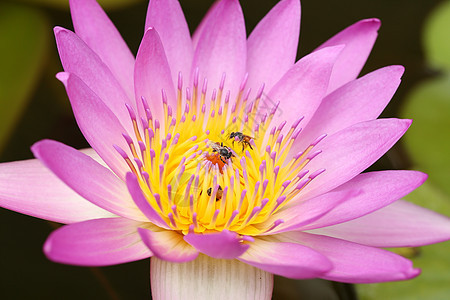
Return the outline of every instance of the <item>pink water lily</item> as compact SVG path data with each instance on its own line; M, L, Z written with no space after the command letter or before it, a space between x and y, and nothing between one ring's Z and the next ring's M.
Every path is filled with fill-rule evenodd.
M363 283L410 279L420 274L408 259L379 248L390 247L419 246L448 240L450 236L450 219L400 199L425 182L426 175L416 171L382 171L361 173L394 145L410 126L411 120L377 119L397 89L404 70L401 66L384 67L357 79L375 41L380 23L375 19L362 20L341 31L310 54L295 62L300 24L300 4L298 0L282 0L265 16L247 39L242 11L238 0L223 0L215 2L191 38L181 7L176 0L152 0L149 5L142 42L135 59L109 18L94 0L70 0L75 33L60 27L55 28L55 36L64 71L56 76L64 84L80 129L92 148L80 151L55 141L43 140L31 147L37 159L0 164L0 206L36 217L67 224L51 234L43 247L47 257L56 262L87 266L104 266L152 257L152 287L155 300L175 294L190 300L203 291L196 288L181 289L183 279L192 287L198 278L163 274L162 268L188 273L194 263L244 268L262 280L267 292L261 298L270 297L272 274L299 279L316 277L342 282ZM213 285L229 291L224 279ZM246 278L241 276L232 283L238 287ZM216 278L228 278L223 267ZM178 290L167 283L179 283Z

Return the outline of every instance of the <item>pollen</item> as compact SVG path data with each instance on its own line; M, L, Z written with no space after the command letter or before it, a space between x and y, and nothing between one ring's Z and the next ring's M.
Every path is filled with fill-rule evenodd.
M256 93L246 88L247 75L243 80L237 95L232 100L229 91L223 91L227 74L223 74L220 84L209 93L206 78L200 88L198 72L195 72L192 86L184 88L181 72L178 78L177 107L173 108L168 103L164 90L160 93L166 119L160 120L153 117L148 100L155 100L142 98L140 118L131 106L127 107L134 128L133 136L124 133L123 137L127 142L132 158L122 148L114 146L138 179L140 187L148 202L170 228L183 234L191 232L200 233L218 232L227 229L246 236L258 235L272 230L284 221L280 219L268 222L274 214L299 194L301 190L324 170L306 171L307 163L321 153L312 149L324 136L320 137L302 152L295 155L289 154L292 146L300 132L301 117L283 132L286 123L270 124L279 104L265 97L263 84Z

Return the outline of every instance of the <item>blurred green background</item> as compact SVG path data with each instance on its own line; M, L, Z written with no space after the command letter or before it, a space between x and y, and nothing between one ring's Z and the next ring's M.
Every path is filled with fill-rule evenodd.
M430 173L430 178L424 186L410 195L409 200L450 216L450 140L450 1L434 0L303 0L299 57L308 53L338 31L363 18L377 17L383 21L377 42L362 74L387 65L400 64L407 68L401 86L382 116L412 118L415 122L402 141L370 169L417 169ZM30 146L36 141L46 138L55 139L77 148L88 147L75 123L63 86L54 77L61 69L51 29L57 25L72 29L67 0L1 0L0 5L0 162L31 158ZM149 299L149 260L102 268L85 268L60 265L47 261L42 252L42 246L47 236L57 225L0 208L0 299ZM424 269L422 275L412 281L355 286L318 280L298 281L276 278L274 299L450 299L450 243L446 243L414 249L398 249L400 253L413 259L416 266ZM132 51L136 54L143 31L147 2L143 0L99 0L124 37ZM241 0L246 20L249 32L277 1L273 0ZM191 30L195 28L212 2L206 0L186 1L181 2Z

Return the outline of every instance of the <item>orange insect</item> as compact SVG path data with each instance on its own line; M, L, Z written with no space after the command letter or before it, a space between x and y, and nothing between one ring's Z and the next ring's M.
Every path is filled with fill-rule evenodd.
M232 143L234 147L234 142L237 141L237 142L242 144L242 151L244 150L246 146L248 146L253 150L252 145L251 147L250 141L254 138L244 134L240 132L231 132L230 136L228 137L231 139L233 139Z
M231 159L229 158L237 156L233 153L233 151L228 147L223 145L223 143L209 143L209 146L214 150L211 152L217 152L221 161L225 164L226 164L226 160Z

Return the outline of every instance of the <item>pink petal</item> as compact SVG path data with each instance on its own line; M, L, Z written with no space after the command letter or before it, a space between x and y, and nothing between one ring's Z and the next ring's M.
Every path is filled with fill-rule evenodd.
M70 0L70 6L73 24L76 33L100 58L109 68L126 92L129 99L134 99L134 86L133 82L134 62L134 57L127 45L113 24L105 13L95 0Z
M274 85L289 69L294 64L297 53L300 25L300 4L299 0L283 0L278 3L258 24L249 36L247 44L247 68L249 75L248 86L256 91L265 82L265 88L268 92Z
M61 223L73 223L92 219L112 217L115 215L93 204L80 196L66 185L49 170L37 159L27 160L0 164L0 206L8 209L39 218Z
M161 122L165 120L162 97L162 90L167 96L168 105L175 109L177 107L174 87L171 75L171 70L167 60L163 45L159 37L158 32L154 29L150 28L145 33L138 51L135 67L135 87L136 99L141 116L145 116L145 112L142 103L141 97L144 97L149 104L152 111L153 116Z
M152 27L157 30L161 39L171 70L173 83L177 83L178 73L182 73L184 81L189 82L190 73L193 56L193 47L188 26L185 19L183 12L179 3L177 0L151 0L148 7L145 26L146 30Z
M226 76L224 88L225 91L231 90L231 99L235 99L239 87L244 77L246 69L246 34L243 14L238 0L224 0L215 5L211 12L199 38L197 46L194 53L193 68L193 72L197 67L199 70L199 82L201 85L206 77L208 84L209 95L213 89L218 89L224 72Z
M209 256L214 258L225 259L233 259L243 254L250 246L247 244L242 243L242 239L236 233L226 230L224 230L218 233L204 234L200 234L190 233L184 236L184 240L188 243L194 247L199 251Z
M48 168L65 183L84 198L98 206L121 216L140 221L146 221L145 217L141 212L134 204L128 192L124 183L108 169L102 166L90 157L75 149L58 142L49 140L43 140L33 145L32 150L35 156L44 163L47 168Z
M345 45L344 49L337 60L333 70L327 92L328 94L348 82L357 78L367 59L375 42L377 36L377 32L380 26L380 21L377 19L367 19L358 22L348 27L331 38L315 50L337 45Z
M192 36L192 42L195 50L197 47L199 39L203 32L206 26L215 17L216 9L217 6L220 2L220 0L217 0L213 2L213 3L210 7L198 26Z
M267 228L269 227L278 220L283 220L284 222L273 230L265 233L262 235L267 235L294 230L303 230L303 228L308 227L310 223L315 223L316 220L321 220L324 215L326 216L343 202L347 202L355 198L358 198L361 193L360 187L355 187L352 189L344 189L340 190L336 189L332 191L313 198L303 202L300 196L297 202L294 198L291 202L273 215L266 221L257 227Z
M413 268L412 262L400 256L388 251L349 242L329 237L299 232L284 233L280 235L280 240L294 242L310 247L324 255L331 260L333 267L330 271L319 277L329 280L352 283L370 283L410 279L417 276L421 271Z
M393 119L380 119L376 120L364 122L356 124L327 137L314 148L323 152L313 159L307 164L307 168L312 171L319 170L325 168L325 172L314 179L305 187L301 193L303 199L308 199L329 191L353 178L371 165L392 147L405 132L411 124L411 120Z
M61 61L65 71L76 75L97 95L116 116L124 127L128 129L132 129L132 124L125 104L127 103L133 107L132 103L125 93L122 87L111 72L98 55L93 52L79 37L69 30L59 27L55 27L54 30L56 41Z
M275 103L280 102L278 109L276 110L270 126L278 126L282 121L287 121L287 124L291 124L300 117L303 116L302 126L306 125L309 121L324 97L333 65L343 46L336 46L321 50L308 55L299 60L280 80L270 91L266 99L261 100L269 103L262 103L269 112ZM267 130L266 135L271 131ZM265 111L259 111L261 114Z
M339 88L324 98L321 104L311 120L301 133L301 137L297 145L298 149L305 148L319 136L324 133L330 135L345 128L360 122L376 119L387 105L394 94L400 83L400 79L405 69L401 66L389 66L370 73L359 79L350 82Z
M170 229L165 222L161 217L153 208L149 203L142 191L136 176L130 172L126 176L126 183L129 191L137 207L139 208L149 221L158 226L166 229Z
M150 230L142 228L139 228L138 231L143 241L151 251L155 257L163 260L180 263L189 261L193 260L198 257L199 252L193 247L183 240L183 236L176 232L171 230L155 231Z
M306 230L328 226L352 220L368 214L388 205L406 195L421 185L427 178L426 174L416 171L379 171L360 174L351 180L335 189L331 192L340 193L356 190L363 191L358 195L351 198L336 207L320 219L305 226L302 230Z
M450 240L450 219L437 213L405 201L399 200L381 209L357 219L352 220L344 223L319 229L313 231L318 233L328 235L371 246L382 247L415 247Z
M323 255L310 248L294 243L279 242L276 238L270 237L265 237L264 239L258 238L252 243L250 248L242 255L237 259L243 262L274 274L290 278L299 279L315 278L324 274L332 268L331 262Z
M81 80L75 74L65 73L60 73L56 76L65 85L68 96L70 100L75 117L79 127L85 138L107 164L120 178L124 179L126 171L128 167L124 159L118 154L112 145L117 145L127 153L129 153L128 146L121 133L128 133L120 124L119 120L94 92Z
M150 257L152 254L142 241L137 231L137 227L144 223L137 222L122 218L110 218L108 219L98 219L67 225L52 232L44 245L44 251L46 255L50 260L61 263L84 266L105 266L134 261Z

